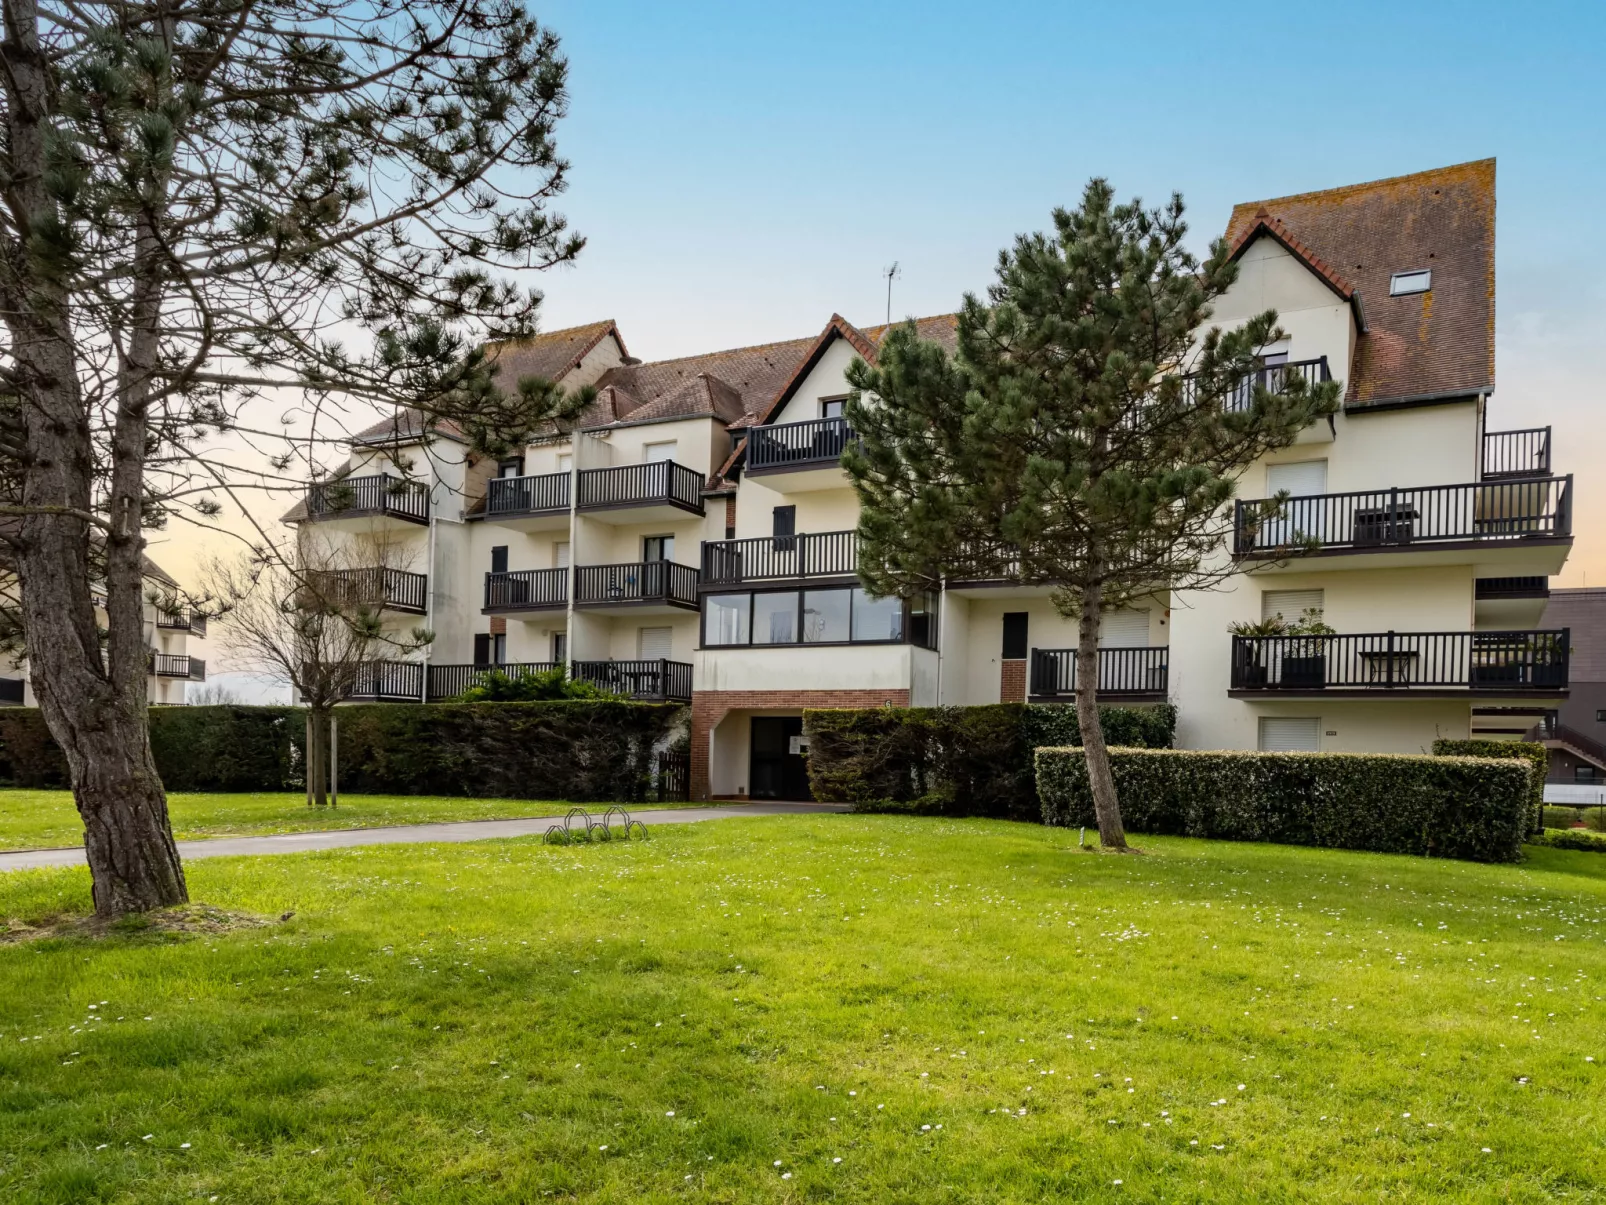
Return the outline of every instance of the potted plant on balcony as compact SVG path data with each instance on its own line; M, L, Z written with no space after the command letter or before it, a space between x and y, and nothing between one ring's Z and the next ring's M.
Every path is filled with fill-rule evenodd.
M1291 638L1283 647L1280 681L1285 688L1318 689L1325 686L1326 644L1324 637L1336 635L1336 630L1322 621L1322 611L1312 608L1304 611L1300 618L1287 626L1286 635Z
M1233 687L1240 689L1265 689L1268 683L1268 671L1263 652L1268 646L1265 638L1287 635L1287 625L1280 613L1257 621L1240 621L1229 624L1228 629L1233 636L1244 637L1245 641L1234 645Z
M1236 636L1259 638L1237 645L1237 663L1234 667L1234 684L1237 689L1265 689L1271 685L1267 649L1275 650L1278 671L1274 685L1284 688L1313 689L1325 686L1325 637L1337 634L1335 629L1323 622L1320 610L1307 609L1297 621L1289 622L1279 613L1254 622L1239 622L1229 625L1229 632Z

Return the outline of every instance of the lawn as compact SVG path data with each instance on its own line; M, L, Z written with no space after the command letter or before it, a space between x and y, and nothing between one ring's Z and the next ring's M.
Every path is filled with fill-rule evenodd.
M199 861L188 872L196 899L273 918L267 927L177 940L131 931L105 939L59 938L0 945L0 1199L19 1202L848 1202L1601 1201L1606 1193L1599 1135L1606 1120L1606 857L1542 849L1518 867L1150 837L1143 858L1077 853L1075 832L996 822L823 815L659 827L648 842L558 849L531 840ZM83 871L0 874L0 916L35 920L84 903Z
M338 808L309 808L301 793L174 793L168 797L174 834L181 840L500 818L563 815L573 804L540 800L418 796L341 795ZM69 791L0 789L0 850L81 845L84 831ZM600 814L607 805L587 805Z

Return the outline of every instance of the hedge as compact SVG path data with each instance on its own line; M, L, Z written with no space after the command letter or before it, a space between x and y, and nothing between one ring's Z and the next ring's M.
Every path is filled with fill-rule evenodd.
M947 815L974 815L1034 821L1041 815L1032 762L1033 750L1043 745L1079 744L1080 732L1073 705L998 704L966 707L805 710L803 719L809 742L808 766L813 793L818 800L850 803L856 811L891 811ZM1107 741L1125 745L1169 747L1175 731L1176 708L1168 704L1147 708L1101 707L1100 712Z
M1518 861L1529 820L1530 782L1528 766L1500 760L1468 757L1334 753L1205 752L1124 748L1111 750L1111 761L1125 826L1135 832L1353 849L1498 862ZM1036 752L1037 776L1045 823L1072 827L1096 823L1082 750L1045 748Z
M1530 795L1531 820L1529 832L1536 833L1543 831L1544 792L1549 770L1549 752L1542 743L1536 742L1471 739L1462 740L1438 739L1433 742L1432 753L1436 756L1452 756L1494 758L1522 758L1527 760L1532 768Z
M1606 853L1606 833L1591 830L1575 829L1546 829L1527 838L1530 844L1580 851Z
M629 802L643 800L651 782L655 751L667 745L683 725L686 710L681 706L606 700L515 703L344 706L338 709L340 789L358 793L419 794ZM271 791L303 789L305 709L290 707L213 706L150 709L151 745L158 769L169 791ZM0 709L0 780L19 787L63 787L68 785L66 766L37 709Z

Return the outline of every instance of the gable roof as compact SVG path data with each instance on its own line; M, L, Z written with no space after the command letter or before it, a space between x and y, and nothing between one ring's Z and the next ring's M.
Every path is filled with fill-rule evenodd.
M578 366L585 356L610 334L618 344L621 355L628 356L622 336L614 319L605 320L552 332L542 332L528 338L486 344L487 354L500 367L499 382L504 388L512 388L522 377L533 376L557 382Z
M1392 178L1235 206L1225 236L1237 254L1260 232L1277 237L1338 293L1364 303L1366 324L1350 367L1346 404L1355 408L1405 400L1469 396L1490 391L1494 384L1495 160L1487 159ZM1393 273L1426 268L1434 272L1430 292L1394 297L1388 292Z
M595 405L582 416L579 426L585 427L642 420L650 416L683 417L677 407L712 405L715 409L696 409L689 413L732 414L727 421L739 425L766 408L780 386L789 379L814 339L804 338L714 352L668 360L622 365L608 370L598 381L599 396L611 389L617 391L612 410ZM700 376L717 382L720 400L716 406L707 393L700 403L696 381ZM634 404L627 409L618 404L625 399ZM732 396L740 405L731 407Z

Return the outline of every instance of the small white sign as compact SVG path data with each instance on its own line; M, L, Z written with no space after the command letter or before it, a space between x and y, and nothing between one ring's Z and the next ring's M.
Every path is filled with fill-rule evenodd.
M789 755L806 755L809 748L808 737L801 735L791 735L789 739Z

